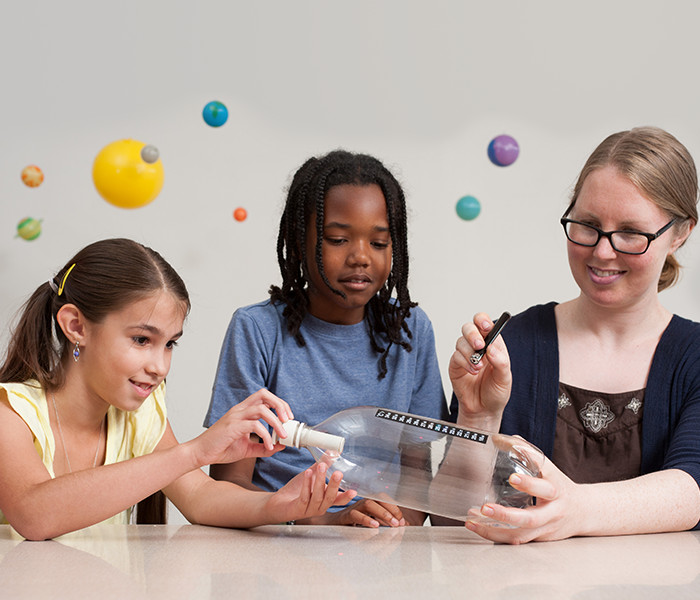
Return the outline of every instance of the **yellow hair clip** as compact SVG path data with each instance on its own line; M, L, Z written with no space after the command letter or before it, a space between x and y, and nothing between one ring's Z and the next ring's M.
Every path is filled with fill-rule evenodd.
M63 293L65 283L68 276L72 270L75 266L75 262L68 270L64 276L61 285L58 290L58 296L59 296Z

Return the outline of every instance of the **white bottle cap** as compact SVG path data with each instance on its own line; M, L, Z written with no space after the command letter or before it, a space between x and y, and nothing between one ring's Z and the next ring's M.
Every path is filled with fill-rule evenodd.
M287 434L287 437L283 439L278 436L277 432L273 430L272 435L272 443L277 444L278 443L288 447L295 447L299 448L299 435L303 426L299 421L293 420L289 420L282 424Z

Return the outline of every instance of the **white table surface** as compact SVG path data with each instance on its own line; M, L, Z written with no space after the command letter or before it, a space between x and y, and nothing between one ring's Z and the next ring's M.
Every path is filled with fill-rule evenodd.
M420 598L512 599L609 598L613 599L700 598L700 533L679 533L607 538L582 538L517 546L493 545L461 527L418 527L369 529L346 527L268 526L248 531L229 530L189 525L143 526L100 525L45 542L25 542L7 525L0 526L0 599L11 598L190 599L209 598L285 599Z

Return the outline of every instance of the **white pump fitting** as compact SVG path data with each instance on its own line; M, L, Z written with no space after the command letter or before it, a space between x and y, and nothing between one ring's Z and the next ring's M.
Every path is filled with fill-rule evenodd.
M344 437L317 431L310 428L304 423L293 420L289 420L282 424L287 434L287 438L282 439L278 437L277 433L273 431L272 438L273 444L279 443L286 446L299 448L308 447L315 447L341 454L343 450L345 441Z
M340 436L321 432L306 428L305 430L306 436L302 443L305 448L310 446L341 454L344 448L345 438Z

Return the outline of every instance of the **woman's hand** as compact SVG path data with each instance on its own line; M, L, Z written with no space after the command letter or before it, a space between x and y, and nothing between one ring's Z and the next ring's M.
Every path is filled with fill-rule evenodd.
M287 434L281 424L294 417L288 404L267 390L262 388L242 402L233 407L205 432L190 442L196 457L195 460L198 466L220 463L231 463L245 458L269 456L284 448L281 444L273 445L270 432L260 421L260 418L272 426L280 438L285 438ZM251 442L250 433L256 433L263 443Z
M474 318L474 322L465 324L462 328L462 336L457 340L456 349L449 362L449 374L455 395L459 401L459 417L457 422L482 429L497 430L500 423L502 413L510 395L512 380L509 355L503 340L499 335L488 348L480 363L474 364L469 359L475 351L484 349L484 338L493 327L493 323L489 316L484 313L478 313Z
M331 475L327 485L325 476L327 471L327 465L321 463L315 465L296 476L278 491L272 494L266 506L266 510L272 522L283 522L293 520L299 520L324 515L331 506L347 504L356 494L355 490L340 492L339 486L343 476L338 470Z
M540 472L542 477L537 478L526 475L512 474L509 479L510 484L518 490L527 493L536 498L536 505L523 509L507 507L496 504L485 504L479 513L474 514L475 520L467 520L466 527L485 538L495 542L518 544L534 541L547 541L560 540L579 534L582 524L585 520L587 502L583 500L585 486L576 484L557 468L549 459L545 459ZM516 528L506 528L479 522L479 514L499 522Z

